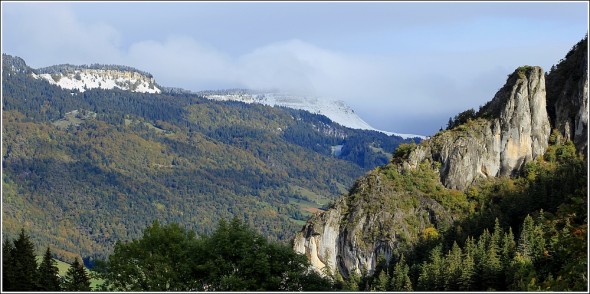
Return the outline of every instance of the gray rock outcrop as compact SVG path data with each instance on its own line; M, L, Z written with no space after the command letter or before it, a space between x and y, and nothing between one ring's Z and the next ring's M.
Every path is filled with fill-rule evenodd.
M544 73L540 67L521 67L510 76L505 86L498 91L494 98L479 111L476 119L470 121L451 130L440 132L424 144L419 145L416 151L410 155L410 163L414 166L427 158L441 163L440 174L441 181L447 188L463 190L469 186L476 178L484 177L510 176L516 174L524 164L543 154L547 147L551 128L546 109L546 97Z
M572 48L572 49L558 65L553 67L547 77L547 85L549 89L547 95L549 116L551 117L553 127L559 130L566 139L573 141L579 151L587 153L588 137L588 65L587 36Z

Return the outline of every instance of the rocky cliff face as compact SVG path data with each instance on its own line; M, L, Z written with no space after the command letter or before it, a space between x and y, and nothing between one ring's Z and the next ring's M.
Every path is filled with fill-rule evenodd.
M330 209L313 217L308 222L302 231L298 233L294 241L294 249L308 257L313 267L320 272L333 272L337 271L346 277L353 272L360 275L364 271L372 272L381 256L389 262L392 256L406 249L407 244L418 239L425 229L447 225L451 223L454 217L439 204L420 190L406 191L401 183L413 175L402 175L395 164L390 164L369 173L357 181L348 196L342 198ZM427 166L425 170L418 171L431 175L430 179L436 179L435 170Z
M549 114L552 122L552 126L560 131L565 138L573 141L577 148L585 154L587 150L588 116L588 44L587 37L576 44L566 56L557 66L553 67L547 77L547 82L548 90L547 97Z
M512 176L527 162L543 154L548 144L550 128L546 107L544 71L539 67L527 67L518 69L510 75L505 86L499 90L493 99L478 112L476 118L451 130L444 131L421 143L403 157L395 158L391 164L377 169L358 180L348 195L344 197L331 209L313 217L296 236L294 246L296 251L307 255L314 267L320 271L327 270L332 272L336 269L345 276L353 272L360 274L365 269L369 274L373 271L380 255L388 260L394 252L415 243L429 227L433 229L444 227L452 222L455 214L434 200L438 191L450 188L459 193L479 177Z
M476 119L450 130L441 132L419 146L417 151L410 155L409 167L413 167L427 158L441 163L440 174L441 181L447 188L463 190L479 177L511 176L518 172L525 163L543 154L547 146L550 133L550 126L546 108L546 97L544 73L540 67L521 67L509 76L507 83L497 93L494 98L479 111Z
M153 78L138 72L130 71L125 71L113 69L75 69L77 70L65 71L51 74L49 73L42 73L34 77L39 77L44 79L51 83L66 89L74 89L82 92L88 89L98 88L103 89L111 89L118 88L118 89L144 93L161 93L161 90L157 87Z

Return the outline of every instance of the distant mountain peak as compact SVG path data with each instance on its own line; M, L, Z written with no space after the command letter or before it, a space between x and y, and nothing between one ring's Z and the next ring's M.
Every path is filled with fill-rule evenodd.
M410 134L403 134L378 130L372 127L355 113L354 110L343 101L326 99L314 96L307 96L285 93L277 91L271 91L267 92L259 90L232 89L230 90L206 91L198 93L209 99L220 101L240 101L246 103L256 103L274 106L279 106L308 111L312 113L324 115L333 121L343 126L355 129L378 131L390 135L400 136L405 139L417 137L423 139L427 138L425 136Z
M150 73L142 71L132 67L119 65L104 65L100 64L82 65L61 64L37 69L30 68L22 58L6 54L2 54L2 62L3 68L7 74L13 73L30 75L36 79L43 79L53 84L65 89L76 90L83 92L89 89L99 88L100 89L118 89L144 93L161 93L162 90Z

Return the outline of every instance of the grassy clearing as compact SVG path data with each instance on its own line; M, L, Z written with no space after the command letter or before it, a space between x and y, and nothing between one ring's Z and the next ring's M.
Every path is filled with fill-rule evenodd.
M296 206L303 216L303 217L308 218L314 214L318 212L322 211L321 208L331 202L331 199L322 195L316 193L308 189L297 186L293 186L291 191L300 196L298 197L289 197L289 203ZM304 225L306 221L291 218L292 221L300 225ZM343 191L343 195L346 191L346 186L337 183L338 189Z
M59 271L59 276L64 277L70 267L70 264L56 259L53 259L56 261L56 265ZM94 278L94 272L86 268L87 274L91 277L90 281L91 285L90 284L92 290L104 283L104 279L100 279ZM43 258L42 256L36 256L37 262L39 264L40 264Z

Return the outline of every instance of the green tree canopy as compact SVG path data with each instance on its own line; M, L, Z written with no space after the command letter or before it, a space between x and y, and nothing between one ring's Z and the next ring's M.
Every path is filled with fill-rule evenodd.
M176 224L161 225L157 222L146 228L141 239L125 243L117 243L114 252L108 259L103 276L108 290L131 291L279 291L324 290L332 289L331 281L310 270L308 261L304 256L296 253L290 247L283 244L270 242L236 218L230 222L220 221L216 230L209 236L195 237L194 232L185 230Z

